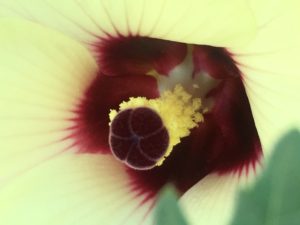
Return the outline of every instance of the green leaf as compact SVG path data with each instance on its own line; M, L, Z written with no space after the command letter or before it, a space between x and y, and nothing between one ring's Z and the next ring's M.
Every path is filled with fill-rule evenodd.
M300 225L300 133L297 131L291 131L278 143L266 169L254 187L249 190L241 191L235 216L232 225Z
M158 225L187 225L187 223L179 206L177 202L177 196L175 191L172 187L168 186L162 190L162 191L158 200L155 211L155 224Z

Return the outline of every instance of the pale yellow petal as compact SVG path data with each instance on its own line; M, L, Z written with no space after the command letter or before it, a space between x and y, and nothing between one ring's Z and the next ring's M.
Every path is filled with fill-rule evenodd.
M255 170L253 168L246 170L239 174L234 173L230 174L211 174L205 177L185 193L180 199L180 203L191 225L229 225L234 212L239 189L243 187L249 187L253 182L257 172L261 169L257 166Z
M101 224L110 225L120 225L147 224L145 218L151 206L152 202L139 205L145 196L133 192L129 183L130 180L124 169L122 164L118 163L113 157L109 156L83 154L85 155L64 154L64 155L48 161L12 181L7 185L0 189L0 213L1 223L8 225L28 225L32 224L55 225L97 225Z
M98 71L97 65L87 50L72 40L56 32L28 22L13 20L0 20L1 33L0 40L0 124L0 213L1 223L8 225L51 224L65 225L69 224L88 225L105 224L109 225L124 224L148 224L151 219L150 212L154 200L142 203L147 196L132 189L132 181L123 166L111 156L96 154L74 154L78 150L73 144L72 139L63 139L69 135L67 128L73 125L70 119L74 116L71 112L79 101L87 87Z
M299 1L276 1L271 4L261 4L261 1L252 1L253 8L260 26L257 37L248 46L231 50L235 55L235 59L238 63L244 75L245 84L256 124L263 146L264 154L268 156L277 140L289 129L296 127L300 128L300 91L300 73L299 66L300 62L299 58L300 46L300 18L299 9L300 5ZM267 16L262 16L264 11ZM272 10L269 10L271 6Z
M113 31L111 24L102 10L98 11L101 21L101 30L98 26L98 23L93 21L93 17L87 12L85 8L90 8L90 1L66 0L61 1L57 0L52 1L48 0L16 0L12 1L8 0L0 0L0 17L19 17L56 29L77 39L84 42L88 42L95 39L95 34L92 32L95 31L97 35L103 35L102 27L109 32Z
M190 43L228 46L237 45L251 37L255 29L254 21L250 10L247 6L244 1L236 0L230 2L222 0L190 0L186 1L180 0L156 0L152 1L122 0L116 1L106 1L112 21L115 21L116 27L122 30L124 34L128 33L128 28L134 34L139 34L157 38ZM239 19L239 23L235 22Z
M86 88L95 76L98 69L94 60L87 50L77 43L59 33L25 21L10 20L2 19L0 23L0 121L0 180L5 180L27 170L36 165L65 151L75 151L72 146L73 142L71 139L63 139L70 135L69 127L73 125L70 119L74 117L73 111L81 98Z
M229 4L227 0L113 0L66 0L62 1L58 0L18 0L14 1L6 0L0 0L0 16L13 16L22 17L49 26L53 27L85 43L96 41L98 37L95 36L105 37L108 34L114 36L118 34L127 35L139 35L176 41L190 43L230 47L241 45L249 41L255 33L256 27L252 12L245 0L231 0Z

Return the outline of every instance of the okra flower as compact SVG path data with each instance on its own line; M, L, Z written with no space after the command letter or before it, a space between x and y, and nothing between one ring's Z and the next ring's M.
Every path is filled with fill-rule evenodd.
M26 0L13 1L1 0L0 5L0 122L0 220L7 225L36 224L77 224L82 225L153 224L153 210L158 192L166 183L173 183L180 196L179 201L191 224L226 224L230 221L238 188L243 184L253 180L270 153L276 139L289 128L300 126L299 89L300 17L297 10L300 4L293 0L287 1L232 0L230 4L224 0L164 0L89 0L85 1L67 0L62 1Z

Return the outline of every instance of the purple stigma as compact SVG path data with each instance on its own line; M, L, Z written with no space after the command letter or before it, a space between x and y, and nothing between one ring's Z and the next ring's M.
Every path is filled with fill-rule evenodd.
M145 107L138 107L140 108L128 109L119 112L118 114L113 120L111 124L109 136L109 142L110 148L114 156L131 168L138 170L147 170L155 167L158 161L164 156L169 145L169 135L167 130L164 125L162 120L158 114L152 109Z

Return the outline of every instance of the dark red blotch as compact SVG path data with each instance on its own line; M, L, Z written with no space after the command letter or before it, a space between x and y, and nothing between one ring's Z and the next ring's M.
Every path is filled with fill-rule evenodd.
M163 40L144 37L136 36L130 36L128 37L121 36L103 40L98 44L95 50L98 54L97 60L101 66L101 70L105 75L114 76L124 74L124 73L134 75L139 74L145 74L154 69L159 73L163 75L166 75L179 64L183 61L187 53L187 47L185 44L176 42L167 42Z
M75 112L77 116L74 118L75 126L71 127L72 133L69 137L74 138L76 144L79 148L79 153L93 153L110 154L110 150L108 142L109 126L109 117L110 109L114 109L118 108L120 103L125 100L125 101L132 97L144 96L151 99L159 97L159 95L155 78L149 76L137 75L129 75L125 74L121 76L107 76L100 73L86 92L84 97Z
M156 167L150 170L140 171L127 167L127 171L131 179L132 189L140 193L148 193L149 198L155 196L162 186L171 181L182 194L183 193L211 172L223 173L238 172L246 168L255 168L256 163L260 160L262 153L261 145L243 83L242 75L231 55L226 49L216 47L194 45L193 60L195 73L207 73L220 81L218 86L213 89L207 96L216 99L212 110L204 115L204 122L200 123L198 127L192 130L191 135L185 138L173 149L172 153L165 161L162 166ZM106 154L110 153L108 142L109 133L108 118L109 110L115 108L123 101L127 101L131 97L144 96L151 99L159 97L157 82L155 78L147 76L142 73L150 68L153 63L153 58L147 58L148 50L137 47L133 42L137 39L128 37L123 39L118 37L103 42L97 50L101 56L98 61L100 68L105 68L106 73L115 76L107 76L101 72L88 89L81 103L76 111L77 116L74 120L76 126L72 127L73 132L72 137L80 149L80 153L93 153ZM134 49L137 57L141 59L142 69L131 68L133 64L118 55L121 50L125 52L123 56ZM128 132L128 127L119 128L117 132L127 138L132 136ZM145 38L144 42L147 42L147 46L158 46L156 39ZM149 153L156 147L146 143L140 142ZM122 142L124 150L131 148L131 142ZM166 46L174 46L174 43L160 40ZM138 121L135 129L142 132L146 131L140 128L140 123ZM125 152L119 151L119 157L124 158ZM139 155L135 155L135 159L129 159L137 162ZM174 60L165 60L165 65ZM172 57L169 53L165 58ZM173 64L165 66L171 68ZM124 44L133 41L130 45ZM165 50L170 48L164 47Z

